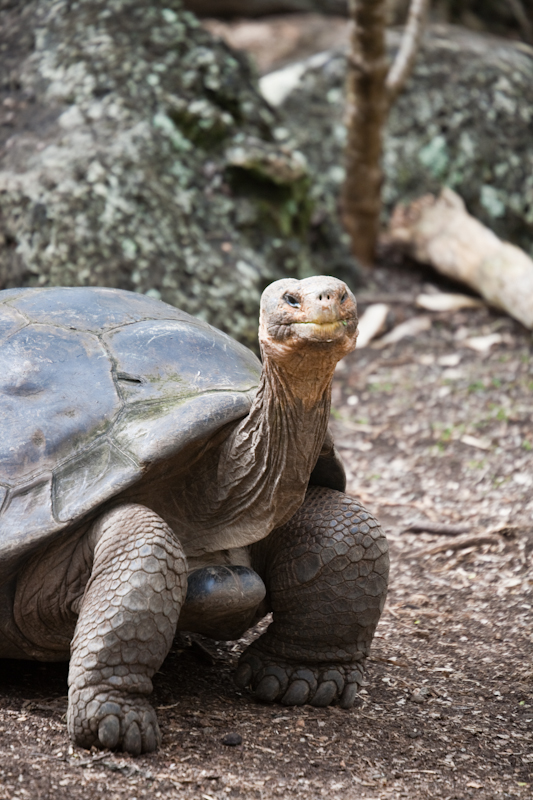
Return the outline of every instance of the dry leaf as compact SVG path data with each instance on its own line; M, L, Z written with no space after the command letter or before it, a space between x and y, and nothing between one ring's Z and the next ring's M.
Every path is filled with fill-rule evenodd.
M416 335L431 328L431 319L427 316L416 316L402 323L394 328L377 342L375 346L383 347L397 342L406 337Z
M502 342L503 338L501 334L494 333L483 336L467 338L463 342L464 345L478 352L484 353L489 351L491 347Z
M369 306L362 315L358 323L358 331L357 348L366 347L372 339L381 333L384 329L386 320L390 307L386 304L378 303Z
M472 436L468 434L464 434L464 435L460 437L460 441L465 444L469 446L477 448L483 450L490 450L492 445L488 440L482 439Z

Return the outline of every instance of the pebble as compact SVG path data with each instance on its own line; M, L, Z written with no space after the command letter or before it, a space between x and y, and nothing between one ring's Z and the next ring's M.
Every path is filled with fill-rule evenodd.
M242 744L242 736L237 733L228 733L221 740L223 745L230 746L237 746Z

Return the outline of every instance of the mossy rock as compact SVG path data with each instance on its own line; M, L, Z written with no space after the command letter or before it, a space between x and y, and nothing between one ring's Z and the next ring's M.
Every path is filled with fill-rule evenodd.
M314 202L304 157L282 147L275 136L279 121L259 92L249 63L203 29L197 19L176 0L35 0L6 5L0 11L2 46L2 107L9 115L9 126L0 128L5 144L0 164L0 213L4 245L0 249L0 287L63 285L104 285L153 295L206 320L249 344L255 343L260 293L270 281L289 275L300 277L324 270L324 253L337 252L339 261L347 257L333 219L331 232L317 243L317 225L311 224ZM257 150L278 169L261 173L261 192L257 192ZM251 189L241 180L237 191L231 152L245 153L240 169Z

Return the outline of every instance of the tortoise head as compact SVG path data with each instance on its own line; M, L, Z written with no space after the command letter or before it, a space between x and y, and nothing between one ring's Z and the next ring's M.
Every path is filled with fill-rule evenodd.
M296 357L298 362L308 354L333 365L344 356L355 348L357 336L357 311L355 297L343 281L330 276L314 276L302 280L284 279L276 281L266 288L261 299L259 338L263 353L278 363L284 363Z

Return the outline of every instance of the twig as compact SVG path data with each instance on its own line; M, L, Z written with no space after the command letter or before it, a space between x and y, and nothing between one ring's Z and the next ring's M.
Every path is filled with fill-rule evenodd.
M357 292L357 298L358 306L363 304L367 305L378 303L408 305L415 306L416 297L414 293L400 292L395 293L389 292Z
M374 654L369 656L368 660L371 661L391 664L391 665L403 668L409 668L409 665L403 662L398 661L391 658L386 658L380 657Z
M76 759L71 759L70 764L71 766L86 767L91 766L95 763L100 762L104 759L109 757L109 752L105 752L98 755L90 758L86 760L80 761L74 760Z
M403 88L412 70L419 45L430 0L411 0L408 17L400 46L386 79L386 87L389 101L391 105Z
M416 508L423 511L430 516L436 517L435 513L426 507L422 502L416 501L395 501L373 495L360 489L354 491L355 496L361 499L364 504L374 504L380 507L407 507Z
M471 532L471 526L467 524L457 525L438 522L422 521L413 521L406 526L403 532L424 533L428 533L438 535L456 536L461 534L465 534Z
M412 552L410 557L414 556L433 555L449 550L457 550L469 547L475 547L487 544L498 544L502 542L502 539L496 535L483 533L471 536L466 536L461 539L458 539L452 542L447 542L428 548Z

